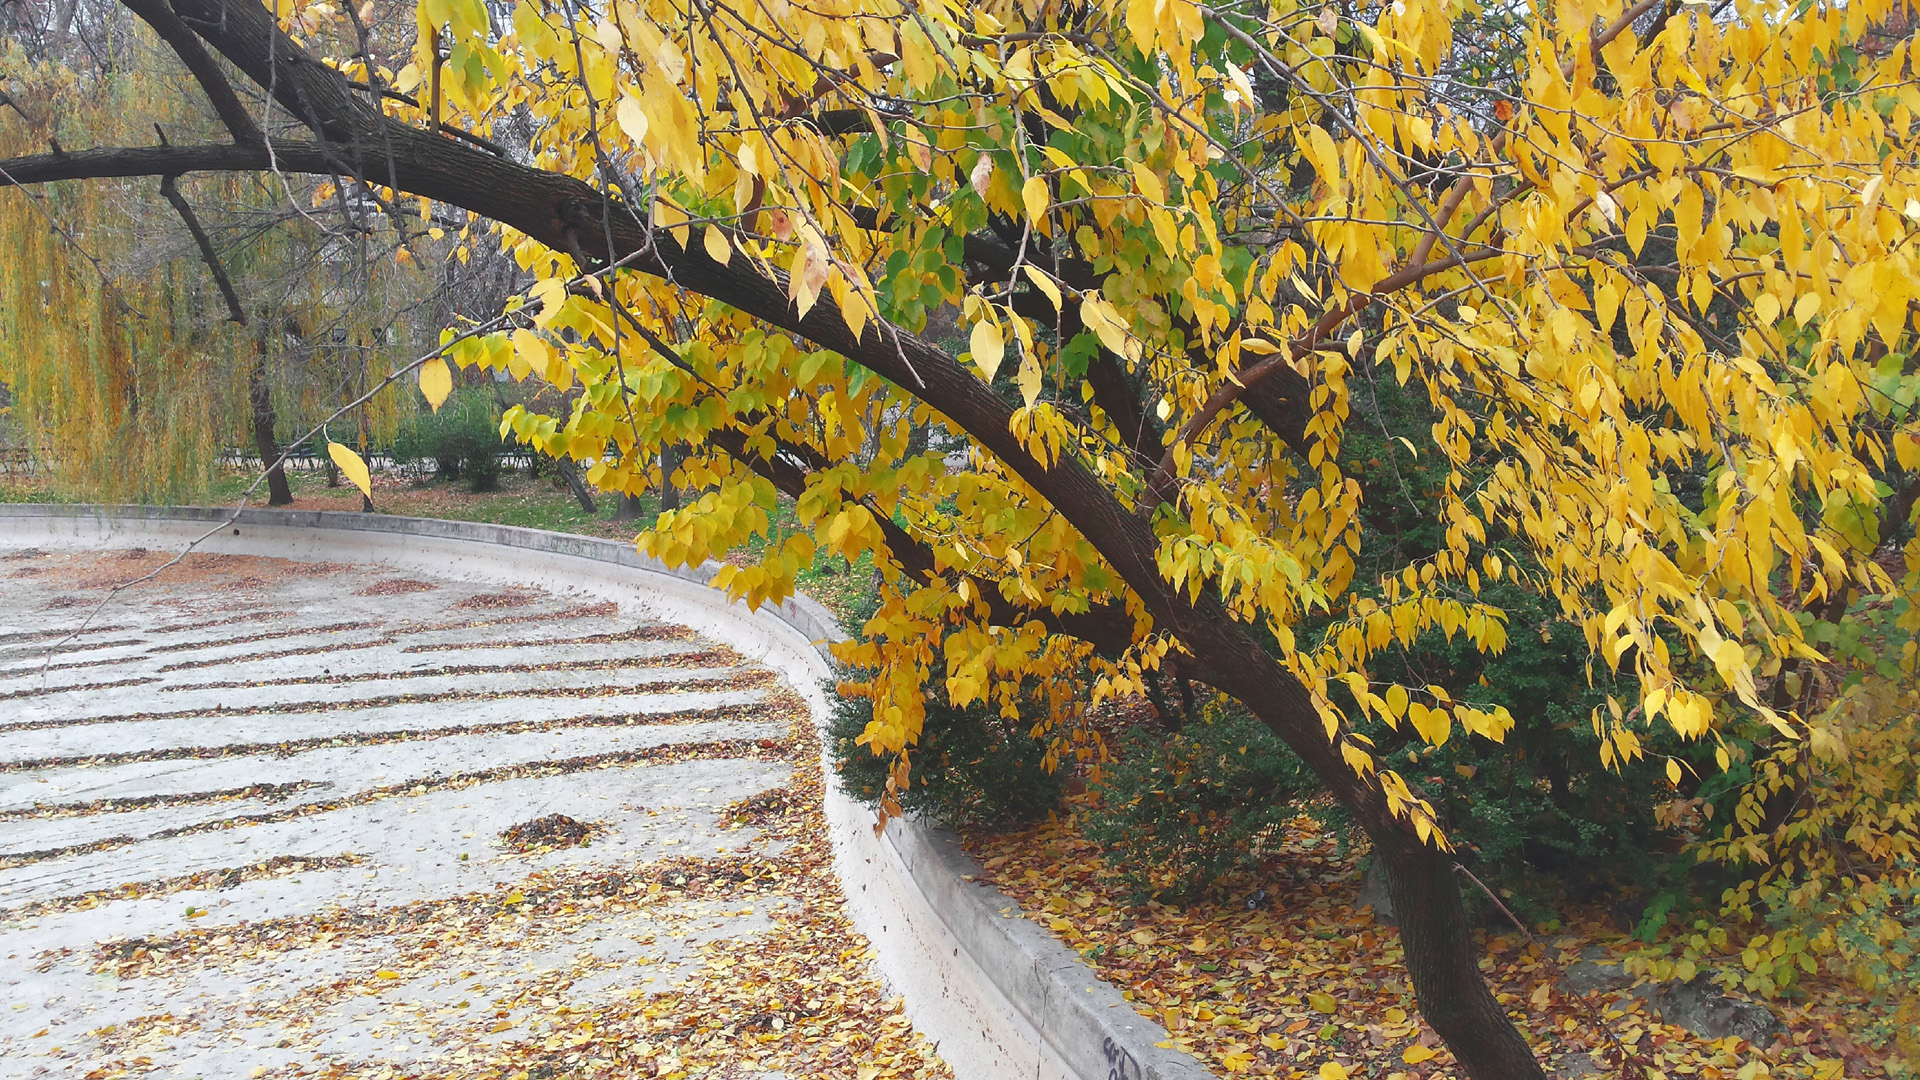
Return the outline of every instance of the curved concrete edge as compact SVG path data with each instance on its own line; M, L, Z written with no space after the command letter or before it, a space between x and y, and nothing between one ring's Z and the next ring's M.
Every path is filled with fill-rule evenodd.
M835 862L855 927L873 943L880 976L905 999L906 1013L963 1080L1212 1080L1214 1075L1186 1054L1156 1046L1168 1036L997 889L974 881L982 873L951 832L908 819L874 834L872 811L844 794L823 745L827 820ZM320 511L245 510L197 550L318 561L376 562L470 580L516 580L554 591L623 600L656 618L681 623L780 672L823 722L828 706L823 683L835 673L828 646L846 637L830 613L806 596L750 612L708 584L716 567L670 569L621 542L495 524ZM230 509L191 507L0 504L0 547L183 546L234 515Z

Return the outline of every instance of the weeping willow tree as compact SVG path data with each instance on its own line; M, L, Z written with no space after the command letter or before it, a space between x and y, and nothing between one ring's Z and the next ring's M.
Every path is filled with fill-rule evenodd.
M244 447L268 461L428 347L461 305L451 299L476 278L458 221L397 220L345 183L301 176L216 174L175 176L170 196L151 178L0 189L0 383L9 390L11 438L27 446L59 495L95 500L179 503L206 497L230 448ZM148 137L197 138L220 123L204 106L167 90L190 75L141 22L116 5L101 5L94 23L112 30L68 55L27 56L17 41L1 43L0 156ZM332 421L327 435L365 451L386 446L417 405L413 395L381 394ZM291 498L282 485L273 501Z
M54 185L31 194L16 189L0 195L0 338L0 379L10 388L12 427L63 495L115 500L164 501L204 494L215 475L222 447L233 443L247 416L247 371L230 360L250 347L240 328L228 322L212 283L196 266L156 256L157 215L151 212L153 180ZM108 132L123 126L132 102L166 100L143 65L131 65L81 91L70 70L51 62L29 63L14 45L3 45L6 70L18 73L8 97L40 106L16 110L0 128L0 143L9 153L36 149L78 130Z

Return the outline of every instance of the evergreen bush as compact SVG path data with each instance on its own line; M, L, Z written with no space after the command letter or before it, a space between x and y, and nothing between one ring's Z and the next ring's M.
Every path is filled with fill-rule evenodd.
M1236 870L1255 868L1280 827L1303 811L1320 788L1305 765L1260 722L1221 698L1206 705L1177 732L1139 727L1120 735L1118 760L1101 768L1084 826L1086 835L1105 849L1108 860L1140 900L1188 900L1209 893Z
M485 388L463 387L454 391L437 411L423 409L399 429L391 453L398 464L432 460L439 478L446 480L464 479L475 493L497 490L501 468L499 455L504 448L499 432L499 409Z
M1033 820L1059 804L1064 779L1046 767L1046 745L1018 721L1009 721L981 702L957 709L942 698L928 700L923 731L913 756L910 786L896 795L902 807L951 825L997 827ZM868 805L879 805L891 765L856 742L872 718L872 703L863 697L835 696L829 731L835 765L849 794Z

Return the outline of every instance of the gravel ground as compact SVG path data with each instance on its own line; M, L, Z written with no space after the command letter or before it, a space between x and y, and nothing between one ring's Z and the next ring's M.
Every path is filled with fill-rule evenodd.
M771 673L682 628L642 622L608 603L339 565L200 554L94 611L110 585L158 567L170 555L136 549L74 556L15 550L0 558L0 958L0 1077L460 1076L530 1080L558 1076L948 1076L945 1068L869 976L867 944L847 927L820 820L817 742L805 705Z

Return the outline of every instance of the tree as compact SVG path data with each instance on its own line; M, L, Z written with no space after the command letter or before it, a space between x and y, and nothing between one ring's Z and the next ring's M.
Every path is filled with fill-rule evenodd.
M20 224L1 232L0 378L19 386L24 435L62 488L94 498L176 501L205 496L225 448L249 441L265 463L280 457L279 427L305 431L385 374L394 356L428 349L442 328L478 308L494 311L521 286L518 267L492 243L476 251L464 247L458 210L395 224L347 183L273 174L163 175L53 186L32 203L22 202ZM0 46L9 79L0 94L0 155L86 140L198 141L223 124L205 99L165 91L192 76L182 60L117 1L10 5L19 35ZM387 394L341 418L355 445L390 439L411 401ZM267 476L270 505L293 501L283 469ZM35 26L67 26L70 34L35 33Z
M1299 754L1350 812L1385 868L1422 1012L1474 1078L1539 1077L1539 1067L1478 973L1451 859L1429 803L1353 727L1363 715L1406 726L1425 744L1504 737L1512 718L1369 675L1369 660L1432 629L1498 652L1508 627L1479 591L1498 578L1550 600L1638 693L1594 713L1605 760L1636 758L1650 724L1710 742L1738 721L1800 740L1820 730L1769 688L1813 656L1803 615L1853 594L1913 595L1920 548L1907 539L1920 452L1911 357L1912 231L1920 213L1906 9L1885 2L1557 3L1517 21L1527 46L1504 93L1478 89L1454 35L1471 5L1415 0L1367 9L1132 0L1125 4L635 3L590 8L522 0L507 19L474 0L422 2L412 63L395 72L367 60L365 16L348 6L127 0L183 58L229 127L232 142L59 151L0 163L15 183L198 171L298 171L353 181L395 215L404 196L455 205L499 223L503 242L539 280L504 332L459 340L450 359L582 391L568 415L510 414L516 436L551 454L594 460L592 481L628 493L652 482L663 445L686 445L681 484L704 492L641 533L641 546L672 563L696 562L769 528L776 493L791 496L808 531L769 542L758 565L724 568L717 584L754 603L784 596L817 549L877 556L881 606L844 658L874 673L868 743L907 784L926 683L1015 712L1027 684L1068 716L1078 695L1130 693L1164 669L1234 696ZM1345 452L1347 429L1388 419L1352 409L1351 382L1393 379L1425 397L1433 419L1387 440L1446 473L1418 503L1438 542L1356 589L1353 553L1374 528ZM959 305L971 348L957 357L915 333L941 305ZM281 126L263 136L208 47L269 99ZM526 153L505 153L489 135L530 123ZM925 426L966 453L918 451ZM1874 560L1906 542L1904 571Z

